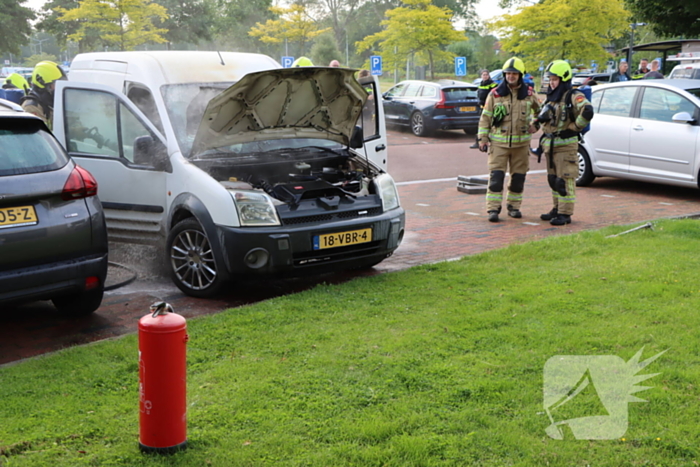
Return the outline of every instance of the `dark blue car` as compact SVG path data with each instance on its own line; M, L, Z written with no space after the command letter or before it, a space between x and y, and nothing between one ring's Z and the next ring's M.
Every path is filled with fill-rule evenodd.
M383 101L386 123L400 126L409 127L416 136L425 136L437 130L461 129L466 133L476 133L480 116L480 111L477 93L478 87L469 83L450 80L441 80L436 82L418 81L402 81L383 94Z

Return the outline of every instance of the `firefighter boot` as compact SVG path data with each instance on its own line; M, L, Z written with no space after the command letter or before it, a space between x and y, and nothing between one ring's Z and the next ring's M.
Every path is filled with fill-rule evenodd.
M550 221L558 216L558 210L557 208L553 208L550 212L543 214L539 215L541 220Z
M522 214L520 210L515 208L511 205L507 205L507 210L508 216L515 218L522 218Z
M489 218L488 216L489 223L490 222L499 222L499 211L491 210L493 211L488 211Z
M553 225L558 226L568 224L572 223L571 222L571 215L559 214L558 215L550 220L550 224Z

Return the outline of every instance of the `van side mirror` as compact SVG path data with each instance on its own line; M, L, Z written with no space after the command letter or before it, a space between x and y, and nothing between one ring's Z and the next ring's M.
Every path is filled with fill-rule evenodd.
M135 138L133 147L134 155L134 163L140 165L151 166L160 171L172 172L172 166L168 157L166 148L159 140L155 140L149 135Z
M364 146L364 141L363 130L361 126L356 125L353 130L350 140L349 146L354 149L360 148Z

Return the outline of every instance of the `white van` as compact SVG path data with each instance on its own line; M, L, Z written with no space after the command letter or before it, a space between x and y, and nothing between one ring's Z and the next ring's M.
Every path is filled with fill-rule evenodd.
M668 57L667 61L671 62L675 61L680 63L676 65L668 76L669 79L700 79L700 52L685 52Z
M354 77L354 70L339 68L283 68L273 59L263 55L242 53L162 51L158 52L113 52L80 54L73 60L68 81L58 81L54 106L54 133L74 159L96 177L111 240L160 245L165 251L171 278L184 293L198 297L210 297L236 277L313 273L374 266L393 253L403 239L405 220L394 181L387 172L386 132L378 84L373 77L360 84Z

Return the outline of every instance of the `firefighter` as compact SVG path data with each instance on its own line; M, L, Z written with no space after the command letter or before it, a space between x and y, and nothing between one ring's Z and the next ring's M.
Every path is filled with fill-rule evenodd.
M484 110L483 109L488 95L498 84L491 79L489 71L486 69L482 69L480 73L481 79L480 86L479 84L477 94L479 101L480 109ZM474 149L479 148L479 138L478 133L474 144L469 148Z
M62 79L67 79L65 74L59 65L50 61L42 61L37 64L32 73L32 85L27 95L22 100L22 106L24 110L43 119L47 126L51 129L52 125L55 81Z
M549 212L540 216L541 220L548 220L552 225L559 226L571 223L571 217L574 211L576 178L578 174L578 144L581 131L587 127L593 117L593 107L582 92L573 90L571 85L572 71L570 66L565 60L555 60L548 65L545 71L550 80L546 100L538 119L542 126L543 135L540 141L540 148L546 156L547 163L548 183L552 191L553 209Z
M6 77L4 82L2 86L3 89L18 89L22 90L26 94L29 90L29 85L26 79L21 75L17 73L13 73Z
M529 168L529 147L532 133L537 131L533 116L539 112L540 105L532 88L523 83L525 68L521 59L512 57L503 66L504 80L488 94L480 119L478 133L480 150L484 152L488 151L488 163L490 175L486 199L489 222L498 222L503 200L503 193L506 170L511 171L506 202L508 216L515 218L523 217L520 210L526 174Z

